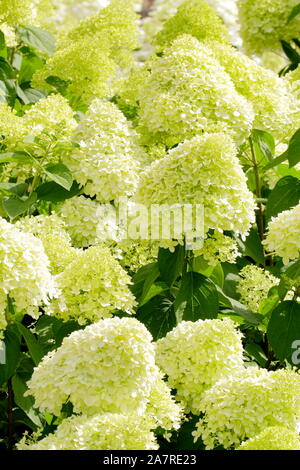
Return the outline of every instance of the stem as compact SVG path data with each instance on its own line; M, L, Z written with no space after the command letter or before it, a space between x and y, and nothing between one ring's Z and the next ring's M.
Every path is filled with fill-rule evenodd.
M250 145L252 159L254 175L255 176L256 194L258 207L257 214L257 223L259 235L261 240L265 239L264 238L264 220L262 203L259 201L262 199L261 184L259 172L259 168L256 157L253 145L253 142L251 137L249 137L249 141Z
M7 410L7 415L8 435L8 450L12 450L13 446L13 433L14 429L13 416L13 409L14 397L12 383L12 378L10 377L7 382L7 391L8 395Z

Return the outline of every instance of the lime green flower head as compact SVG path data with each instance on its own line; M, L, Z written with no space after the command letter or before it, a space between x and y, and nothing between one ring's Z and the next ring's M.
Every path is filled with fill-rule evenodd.
M286 264L291 260L299 258L300 248L300 204L291 209L282 212L275 217L272 217L268 225L268 230L265 242L264 243L269 252L274 252L283 259L284 264Z
M227 318L192 322L183 321L163 338L157 341L156 348L157 363L161 369L168 377L168 385L177 391L176 397L184 406L186 410L198 414L202 396L205 390L210 388L216 381L231 374L243 366L243 349L241 339L242 335L236 328L234 323Z
M165 52L163 56L152 60L150 64L151 70L138 97L140 105L139 115L141 131L159 140L165 141L170 148L185 139L204 132L226 131L240 144L250 133L254 116L252 106L236 89L230 77L215 57L210 48L188 35L184 35L177 38ZM159 106L152 105L159 102Z
M97 321L103 318L112 316L112 311L116 309L124 311L128 313L133 313L133 308L135 305L135 300L128 287L131 282L130 278L117 261L111 254L108 248L99 246L95 246L83 251L79 251L70 264L66 267L64 271L56 276L56 281L62 293L58 299L53 300L47 310L49 314L54 315L65 320L75 319L81 324L93 321Z
M288 41L294 38L298 38L300 27L300 22L299 15L295 17L292 21L288 22L288 19L294 7L299 4L299 0L238 0L240 29L245 48L248 54L253 54L260 53L267 49L272 50L281 49L280 40L284 40Z
M60 415L61 405L68 400L73 404L75 413L83 413L89 415L108 412L125 414L135 412L141 415L145 412L150 396L151 391L157 380L159 371L155 363L155 352L151 335L143 324L133 318L111 318L89 325L85 329L74 332L63 340L62 345L54 352L48 353L34 370L32 377L28 383L29 390L27 394L33 395L35 399L35 406L41 410Z
M290 88L285 79L278 77L278 74L261 66L241 52L230 46L210 41L209 46L215 57L230 76L238 93L244 96L245 99L252 104L255 115L252 127L264 130L270 133L279 140L281 140L292 134L300 125L299 103L295 99Z
M157 450L158 448L154 434L152 431L153 421L149 418L134 413L128 414L107 413L90 416L81 415L79 416L73 416L63 420L54 433L47 436L37 442L24 438L17 444L17 450Z
M300 441L299 434L283 426L275 426L264 429L261 433L254 437L244 442L239 446L237 450L300 450Z
M41 241L29 233L22 232L18 228L1 218L0 221L0 262L1 266L0 275L0 316L4 316L7 305L8 295L11 300L17 313L25 313L35 318L39 317L39 306L49 304L49 298L59 295L54 280L49 271L49 261Z
M163 158L154 162L142 174L135 198L136 201L148 207L152 204L166 204L170 205L179 203L204 204L204 229L205 233L210 229L234 231L244 234L249 230L251 225L254 221L254 213L255 205L253 197L247 187L245 175L236 156L236 149L231 138L227 135L220 133L216 134L205 134L184 142L173 149Z
M138 165L139 149L135 142L135 134L124 116L113 103L94 100L84 118L81 122L73 135L73 139L79 146L70 156L66 157L65 161L72 171L75 179L83 186L85 194L96 197L99 202L104 203L116 200L121 196L131 196L137 187L139 163Z
M18 149L18 145L20 141L22 141L26 134L27 130L24 124L22 119L16 115L16 111L11 108L10 106L5 103L0 103L0 123L1 129L0 144L5 146L7 151L13 151Z
M193 433L196 441L200 436L208 450L220 445L227 449L239 446L245 439L255 437L266 428L274 426L284 426L295 433L300 415L300 377L298 373L288 369L269 372L265 369L259 369L255 367L250 367L230 377L222 379L205 392L199 410L204 414Z
M162 46L164 48L172 42L177 37L184 34L189 34L201 41L206 39L211 40L216 40L220 42L229 43L229 39L228 32L226 27L213 8L204 0L185 0L179 6L176 13L164 23L163 28L157 35L155 41L158 46Z
M41 215L28 217L24 217L14 225L25 232L31 233L42 241L46 253L50 262L50 272L55 275L63 271L73 260L77 253L76 249L72 247L70 235L66 232L66 227L64 221L57 215L54 213L49 216Z
M253 312L258 312L261 301L267 298L269 290L273 287L279 284L279 279L277 278L267 271L254 265L246 265L239 273L241 277L237 284L237 291L241 296L241 301L247 305Z
M214 266L220 263L224 262L235 263L236 259L240 255L237 244L232 238L223 234L224 233L216 232L212 235L208 235L204 242L202 249L194 251L195 256L201 256L207 261L209 265Z
M50 0L2 0L0 4L0 23L4 21L8 25L14 28L21 25L43 27L48 26L52 23L49 19L53 13L53 8Z

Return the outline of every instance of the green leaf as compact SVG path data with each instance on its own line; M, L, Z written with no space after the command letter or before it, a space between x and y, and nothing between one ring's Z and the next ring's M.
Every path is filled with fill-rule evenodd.
M53 165L48 165L44 171L47 176L53 181L68 191L70 191L71 188L73 183L73 179L72 174L67 166L63 165L65 164L58 163Z
M190 321L194 321L201 319L217 318L219 304L218 301L218 296L216 288L213 282L208 278L199 273L191 272L186 272L182 278L181 285L175 300L174 306L177 322L178 323L183 320Z
M19 83L22 84L31 81L33 74L44 66L44 64L43 60L31 51L28 49L29 50L25 52L22 57L22 61L20 71L18 77Z
M264 255L264 251L257 229L252 228L245 242L244 243L244 255L247 256L251 257L255 262L259 264L264 265L265 261Z
M132 282L133 280L133 285L131 286L131 290L134 295L139 303L141 304L146 297L151 287L158 278L160 274L159 269L157 263L152 263L142 267L133 277Z
M283 274L289 278L294 280L300 278L300 259L291 262L282 269Z
M259 164L263 162L267 163L272 161L275 149L275 141L272 135L267 132L257 129L252 130L252 137L254 150L257 160Z
M40 99L45 98L46 94L43 92L42 91L31 88L27 88L23 90L23 91L29 103L35 103L39 101Z
M287 24L293 20L300 12L300 3L295 6L294 7L291 12L288 18L287 23Z
M13 79L15 75L14 71L10 64L2 57L0 57L0 80Z
M281 212L289 209L295 206L299 203L300 197L300 180L291 176L286 176L278 181L275 187L271 192L269 196L266 208L266 218L269 219L276 216Z
M224 272L222 267L221 264L217 264L219 265L215 266L212 272L208 277L216 284L222 288L223 288L224 282Z
M45 81L52 86L61 94L64 96L70 83L69 81L66 81L57 76L48 76Z
M44 355L44 351L42 347L38 344L38 342L33 333L20 323L18 323L17 326L26 343L27 346L31 357L35 364L36 365L38 365Z
M282 48L287 57L289 58L292 63L299 63L300 61L300 56L296 50L287 42L283 40L279 41L281 42Z
M160 248L158 255L158 265L161 277L161 279L165 282L170 286L173 284L182 271L184 259L184 253L185 251L183 246L177 245L174 252L172 252L168 249Z
M13 162L20 163L32 163L32 160L28 153L20 151L16 151L18 152L14 152L4 153L0 154L0 164L3 163L9 163Z
M269 343L275 354L277 359L281 361L287 360L290 364L299 365L295 360L295 356L297 353L296 348L300 349L300 304L295 301L285 301L281 303L274 309L268 326L267 335ZM298 346L294 345L297 340L299 342Z
M15 332L12 327L8 327L4 334L5 352L6 360L5 364L0 364L0 384L4 384L9 378L13 376L17 368L20 358L21 351L20 350L20 338Z
M274 159L269 163L265 166L264 165L263 171L266 171L277 166L287 160L288 156L288 152L286 150L283 154Z
M297 130L297 131L292 137L289 143L288 152L288 159L290 168L291 168L300 162L300 129Z
M42 200L49 201L55 203L64 201L64 200L72 198L80 193L80 188L78 183L74 181L69 191L68 191L55 182L46 182L41 185L36 189L38 200Z
M37 198L37 193L33 192L28 198L23 200L17 196L5 197L2 201L2 205L5 211L10 218L13 219L20 215L24 213L36 202Z
M245 345L245 350L249 356L257 362L261 367L265 367L266 364L268 359L267 358L262 348L258 344L254 343L249 343Z
M22 196L27 192L28 188L28 184L26 183L14 184L16 183L0 183L0 191L7 192L18 195L18 196Z
M155 341L164 336L176 326L176 319L175 315L173 302L169 299L165 297L161 296L156 296L139 308L137 313L136 318L140 321L145 325L152 335Z
M263 318L261 315L254 313L237 300L227 296L219 286L216 286L220 304L222 304L227 307L230 307L236 314L245 319L248 323L256 325L260 324Z
M55 39L52 34L39 28L32 26L19 26L16 31L21 40L26 44L50 55L53 55L55 50Z
M15 375L12 379L12 384L14 395L14 400L16 404L20 407L31 420L35 425L41 427L42 425L40 418L38 413L33 407L35 401L32 396L23 396L28 389L25 383L19 375Z

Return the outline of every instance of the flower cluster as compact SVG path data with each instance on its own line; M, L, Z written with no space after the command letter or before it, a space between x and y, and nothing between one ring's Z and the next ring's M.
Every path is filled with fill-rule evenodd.
M153 426L153 422L150 418L138 415L137 413L128 414L108 413L104 413L91 416L73 416L64 420L57 428L55 432L36 442L31 439L23 438L17 445L17 450L124 450L154 450L158 449L154 434L151 430Z
M174 16L172 16L163 24L163 28L156 36L155 41L158 45L164 47L172 42L174 39L183 34L190 34L200 41L207 40L216 40L222 43L223 42L228 43L228 32L226 27L216 13L205 0L184 0L178 8Z
M204 226L205 234L209 229L234 230L239 233L246 233L254 221L254 212L255 206L253 197L247 187L246 178L236 156L236 149L229 135L219 134L205 134L184 142L173 149L163 158L154 162L142 173L135 200L147 206L154 204L162 204L191 203L204 205Z
M291 260L298 258L300 251L299 234L300 236L300 204L291 209L282 212L277 216L272 218L268 225L268 230L266 239L264 243L267 249L271 252L275 251L277 255L283 258L284 265L286 264Z
M11 27L16 27L20 25L49 26L50 23L47 19L51 16L53 12L51 0L2 0L0 7L0 23L5 23Z
M194 251L195 256L201 256L207 261L209 265L214 266L220 263L224 262L235 263L236 259L240 255L237 244L232 238L223 234L224 233L216 232L212 235L208 235L204 242L202 249Z
M98 321L99 319L112 316L112 311L116 309L124 311L128 313L133 313L133 308L135 304L135 300L129 289L130 278L111 254L108 248L99 246L93 246L84 251L79 251L74 258L61 273L56 276L56 281L61 293L60 297L53 300L47 309L47 312L65 320L72 319L76 319L80 324L84 324L89 321Z
M261 433L254 437L244 442L239 446L237 450L300 450L300 441L299 434L283 426L274 426L264 429Z
M230 377L220 380L204 393L199 409L204 414L193 433L195 440L200 437L208 450L220 445L226 448L240 445L245 439L255 437L266 428L274 426L284 426L292 431L296 431L300 415L300 375L292 370L280 370L272 372L254 367L250 367Z
M269 290L273 287L279 284L279 279L277 278L267 271L254 265L246 265L240 272L241 279L238 281L236 290L241 296L241 301L247 305L253 312L258 312L261 301L267 298Z
M37 216L25 217L20 220L14 225L25 232L31 233L42 241L44 248L50 262L50 266L49 268L52 274L57 274L63 271L71 262L77 254L77 250L71 246L71 239L65 229L66 228L63 220L54 213L50 216L41 215Z
M151 69L138 96L140 105L139 114L139 124L141 132L146 133L146 137L150 135L154 140L165 142L170 148L185 139L204 132L225 131L234 137L237 142L241 142L249 135L254 117L252 105L237 91L231 79L207 45L201 43L195 38L189 35L181 35L164 52L162 57L153 58L148 65ZM154 102L160 102L160 107L152 106Z
M50 298L58 294L54 281L49 271L49 261L41 241L29 233L22 232L18 228L1 218L0 221L0 260L1 264L0 279L0 316L4 315L7 307L8 297L10 298L14 305L15 310L19 313L27 313L35 318L39 316L38 307L43 304L47 305ZM2 319L1 324L4 323Z
M121 196L127 196L132 195L136 187L138 178L138 148L135 142L133 132L129 127L124 116L113 103L95 100L88 110L84 119L80 123L73 136L73 140L78 143L79 148L74 150L71 155L66 156L65 162L71 169L75 178L84 188L84 192L91 196L95 196L98 201L104 203L116 200Z
M219 319L193 322L183 321L163 338L157 341L156 346L157 363L163 371L167 374L169 386L177 390L177 399L181 401L187 410L199 415L202 396L205 390L209 388L222 377L226 377L240 369L243 365L243 349L241 339L241 334L230 319Z
M250 54L260 53L265 50L273 50L280 49L280 40L284 40L288 41L298 37L300 26L300 20L298 15L292 21L288 22L288 19L294 7L299 4L298 0L238 0L239 18L241 34L246 51Z

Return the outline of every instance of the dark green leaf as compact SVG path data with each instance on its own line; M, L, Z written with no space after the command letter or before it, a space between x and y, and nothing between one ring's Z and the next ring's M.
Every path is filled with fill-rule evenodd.
M33 192L27 199L21 199L17 196L15 196L7 197L3 198L2 203L4 209L9 217L12 219L24 213L36 202L37 198L37 193Z
M5 353L5 363L0 365L0 384L5 383L8 379L14 375L20 359L20 339L16 333L14 332L12 328L8 328L4 333Z
M253 359L262 367L264 367L268 359L267 358L262 348L258 344L254 343L249 343L245 345L245 350L249 356Z
M158 265L161 277L164 282L166 282L170 287L181 273L183 268L184 256L185 251L183 246L177 245L174 252L172 252L168 249L160 248L158 255Z
M52 202L57 203L73 197L80 193L80 188L78 184L74 181L70 190L68 191L60 186L60 185L54 182L47 182L41 185L36 189L38 200L43 200Z
M132 279L133 283L131 287L131 290L139 303L145 298L148 292L153 284L159 276L160 274L157 263L151 263L139 269Z
M266 208L266 218L269 219L276 216L281 212L289 209L295 206L299 203L300 197L300 180L291 176L286 176L278 181L275 187L270 194L268 200Z
M288 18L287 24L293 20L300 12L300 3L295 6L294 7L291 12Z
M263 317L261 315L254 313L237 300L227 296L219 286L216 286L216 287L218 294L220 304L225 305L223 306L229 307L238 315L245 319L248 323L252 324L257 325L261 323Z
M282 48L287 57L289 58L292 63L299 63L300 61L300 56L296 50L287 42L283 40L281 40L281 42Z
M165 297L160 296L156 296L148 302L138 309L136 318L144 324L151 333L155 341L164 336L171 330L176 326L176 321L174 309L174 306L171 300Z
M221 264L218 264L213 270L211 274L208 277L216 284L222 288L223 288L224 282L224 272L222 267Z
M26 83L31 81L33 75L38 69L42 68L44 64L43 60L31 51L30 50L23 54L22 59L21 67L18 78L20 84Z
M276 356L281 361L287 360L290 363L296 365L300 365L300 304L295 301L284 301L277 306L272 313L267 332L268 341ZM298 356L299 362L296 361ZM297 352L299 349L299 355Z
M55 48L55 38L49 32L33 26L19 26L16 31L21 40L26 44L30 46L48 54L53 55Z
M218 313L218 296L216 288L213 282L208 278L199 273L191 272L186 272L182 278L181 285L175 300L174 305L177 323L181 322L182 320L191 321L196 321L200 319L216 318Z
M0 57L0 80L13 79L15 75L14 71L10 64L2 57Z
M249 256L250 257L258 264L264 265L265 261L264 255L264 251L257 229L252 228L245 242L244 243L245 248L244 253L245 256Z
M298 129L298 131L294 134L289 143L288 152L288 156L289 164L290 168L294 166L298 163L300 162L300 129Z
M64 80L59 77L55 76L48 76L45 81L52 86L60 93L63 95L66 93L68 86L70 82Z
M22 379L19 375L15 375L12 379L12 383L15 403L22 409L35 425L40 427L42 424L37 411L33 408L34 402L34 398L31 396L24 396L24 395L28 388Z
M24 183L17 184L13 183L0 183L0 191L7 192L18 195L18 196L22 197L27 192L28 188L28 184Z
M35 364L37 366L44 355L44 353L43 348L39 345L33 333L23 325L20 323L18 323L17 326L25 341L29 351L31 357Z
M64 188L65 190L70 191L71 188L73 183L73 179L72 174L68 168L68 167L63 164L60 163L52 165L48 165L44 171L47 176L53 181Z
M263 171L266 171L277 166L282 163L288 159L288 153L286 150L283 154L274 159L269 163L265 166L264 165Z

